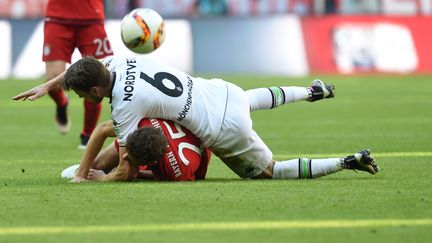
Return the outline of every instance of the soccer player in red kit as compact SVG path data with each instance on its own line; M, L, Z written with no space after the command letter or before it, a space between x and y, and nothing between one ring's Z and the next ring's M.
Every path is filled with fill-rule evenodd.
M135 175L135 178L150 179L172 181L185 181L204 180L211 155L210 151L202 147L200 140L186 129L171 121L167 121L159 119L142 119L139 123L137 133L144 132L148 135L145 140L138 140L131 138L131 140L134 144L128 144L127 146L141 147L135 153L134 159L129 156L128 161L135 166L139 166L139 173ZM69 167L62 172L62 177L72 179L76 173L84 178L93 179L110 171L118 165L119 153L119 145L117 140L101 151L99 151L107 137L115 137L114 127L111 120L99 124L92 135L80 164ZM158 148L163 147L167 149L163 151L153 151L153 147ZM148 160L148 156L156 158L149 161L141 161L144 156ZM162 142L165 146L159 146Z
M142 119L137 127L141 128L152 127L157 129L161 129L167 140L168 144L167 149L164 153L163 158L148 164L146 161L135 161L135 163L144 163L148 165L140 165L140 176L144 170L151 170L154 177L154 179L160 180L179 181L186 181L201 180L205 178L206 173L211 154L209 150L202 147L200 140L186 129L171 121L167 121L159 119ZM137 143L133 145L129 144L126 146L145 146L155 142L153 138L149 138L149 141L138 141L133 139L129 140ZM143 147L141 151L136 151L136 159L139 159L145 150ZM116 139L115 144L118 153L118 143ZM131 157L128 161L131 163ZM131 152L129 149L129 156Z
M113 53L104 28L104 9L103 0L49 0L46 7L44 28L43 60L46 65L46 77L48 81L66 70L66 64L71 62L71 57L75 48L78 48L82 56L93 56L100 59ZM84 124L83 129L80 135L81 142L79 147L84 149L90 135L96 126L101 110L101 104L97 104L84 100ZM67 114L68 98L62 89L56 89L49 92L49 94L56 104L56 121L58 128L61 133L65 133L69 131L70 127L70 122Z

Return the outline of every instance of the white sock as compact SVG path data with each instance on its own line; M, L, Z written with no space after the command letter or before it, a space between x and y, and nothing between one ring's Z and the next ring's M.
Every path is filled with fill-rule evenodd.
M343 170L341 159L339 158L317 159L300 158L291 160L276 162L275 163L273 171L273 179L294 179L311 178L315 178L323 176Z
M277 87L261 88L246 90L246 93L249 99L251 112L252 111L267 109L272 109L281 105L298 101L308 99L311 94L309 88L301 87L290 86L288 87Z

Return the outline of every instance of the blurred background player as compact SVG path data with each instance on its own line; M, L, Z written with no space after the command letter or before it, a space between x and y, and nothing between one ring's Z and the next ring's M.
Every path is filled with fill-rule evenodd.
M50 80L66 70L66 63L71 63L71 58L75 48L78 48L82 56L93 56L96 58L102 58L113 53L104 28L104 5L103 0L49 0L46 7L45 16L43 54L43 60L46 65L46 79ZM77 148L84 149L90 136L97 124L101 110L101 105L84 100L84 122L82 131L80 135L80 144ZM49 92L49 94L56 104L56 122L60 133L64 134L69 131L71 123L67 113L68 98L62 89L56 89Z

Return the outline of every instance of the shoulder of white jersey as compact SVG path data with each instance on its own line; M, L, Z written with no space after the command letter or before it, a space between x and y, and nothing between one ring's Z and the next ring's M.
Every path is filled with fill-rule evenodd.
M106 67L108 67L112 61L114 57L115 56L111 55L100 59L97 59Z
M98 60L107 68L108 68L122 62L123 61L130 58L135 58L135 56L133 55L110 55Z

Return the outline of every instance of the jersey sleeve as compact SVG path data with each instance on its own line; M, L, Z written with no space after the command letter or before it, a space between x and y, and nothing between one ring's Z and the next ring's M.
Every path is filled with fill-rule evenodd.
M114 56L110 55L111 56L107 56L101 59L97 59L106 67L109 67L109 65L114 58Z

